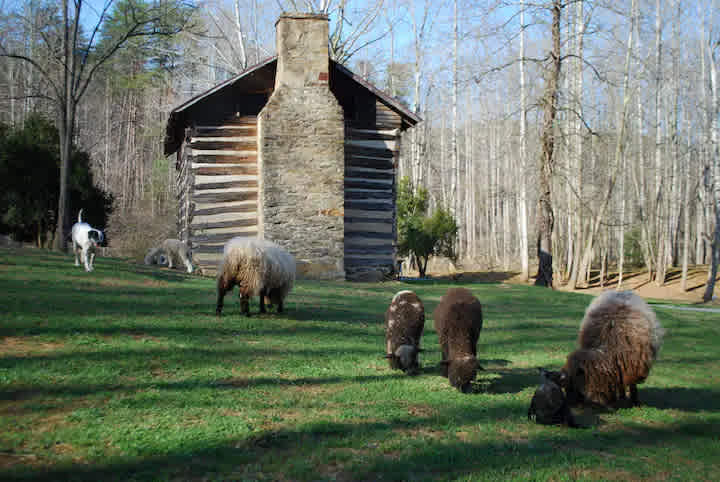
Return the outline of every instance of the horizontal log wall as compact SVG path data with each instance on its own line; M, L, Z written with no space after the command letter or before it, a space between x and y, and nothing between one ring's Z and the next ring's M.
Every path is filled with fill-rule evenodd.
M399 137L400 117L378 102L377 117L378 129L354 128L350 125L346 130L345 155L345 268L347 278L351 280L377 279L381 274L388 274L393 270L396 256L395 241L396 237L395 218L395 178L397 158L399 151Z
M191 177L190 187L183 195L187 198L186 207L181 207L182 213L187 220L184 234L192 245L194 263L206 274L214 274L221 260L224 243L235 236L257 236L258 204L257 117L243 117L225 122L219 125L201 125L194 128L186 144L189 155L186 169Z

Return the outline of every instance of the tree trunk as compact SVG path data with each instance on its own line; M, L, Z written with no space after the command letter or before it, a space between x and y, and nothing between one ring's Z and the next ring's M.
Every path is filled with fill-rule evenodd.
M54 250L65 251L67 243L66 229L68 218L68 174L70 167L70 156L73 137L75 106L73 93L75 56L72 47L75 43L71 35L73 27L68 10L68 0L63 0L62 5L64 27L63 38L64 66L63 78L64 102L60 109L59 135L60 139L60 166L59 195L56 232L54 242Z
M720 120L718 117L720 114L720 107L718 103L718 86L716 58L715 54L720 48L716 44L710 53L710 66L711 103L711 117L712 121L711 130L711 141L712 150L711 154L713 186L712 190L715 224L711 248L712 252L711 261L708 278L705 291L703 295L703 301L707 302L712 300L720 261L720 145Z
M655 237L657 249L655 282L659 287L664 283L666 266L664 261L665 257L663 231L663 216L662 207L663 203L662 152L661 111L662 65L661 61L662 55L662 24L661 1L656 0L655 35L655 116L654 120L655 130L655 220Z
M690 208L692 204L692 184L690 174L691 148L691 126L690 121L686 118L688 150L687 155L683 170L683 176L685 179L684 200L682 209L683 217L683 240L682 267L681 288L684 292L688 290L687 281L689 256L690 252Z
M520 78L521 100L520 139L520 154L518 174L518 181L520 185L520 193L518 207L519 239L519 244L521 263L521 276L523 281L528 281L529 277L528 229L527 208L527 187L526 183L527 155L527 89L525 75L525 22L524 18L525 4L525 0L521 0L520 24L521 22L520 41Z
M584 214L584 200L583 196L584 188L583 178L584 166L584 138L582 134L583 98L583 68L585 24L584 17L584 0L578 0L576 7L576 33L577 37L576 51L575 90L575 102L577 113L574 131L576 138L576 161L575 165L576 171L576 210L570 215L575 217L574 225L575 229L574 238L574 247L573 260L569 283L570 289L575 289L578 283L580 272L583 242L583 236L586 230L587 223Z
M632 49L634 28L636 17L636 1L632 0L631 5L631 23L628 36L628 46L627 44L623 81L623 101L615 148L615 165L610 174L606 191L603 195L603 199L599 208L591 223L591 228L586 242L585 251L582 262L582 270L589 269L592 258L592 250L594 239L597 234L598 230L603 222L614 191L614 187L618 177L624 156L624 142L626 127L626 123L630 92L629 91L629 68Z
M452 115L452 126L450 135L452 171L450 201L452 204L451 210L454 218L459 222L459 210L460 202L458 192L458 188L460 173L458 146L458 112L457 108L458 98L458 86L459 82L458 75L458 11L457 0L454 0L453 5L454 16L453 25L453 50L451 103ZM462 232L462 226L458 231L458 237L460 237ZM462 241L458 239L458 245Z
M546 83L544 95L541 101L544 113L541 141L542 149L539 167L539 187L537 229L537 239L538 273L535 285L548 287L552 288L553 277L552 254L552 237L554 222L554 216L551 197L552 191L551 187L554 163L554 127L557 110L558 85L561 66L560 33L560 20L562 4L559 0L553 0L552 11L552 50L550 54L551 64L546 71Z

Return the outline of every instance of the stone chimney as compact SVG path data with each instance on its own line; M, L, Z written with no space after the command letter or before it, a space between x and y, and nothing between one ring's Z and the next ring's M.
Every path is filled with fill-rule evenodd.
M276 23L276 34L278 55L275 90L258 117L259 217L259 235L280 244L293 253L298 263L298 277L313 279L344 279L344 123L343 110L329 88L328 17L324 15L284 14Z
M329 23L327 15L309 14L284 14L276 23L276 39L278 55L275 89L283 85L293 88L317 85L328 85L329 77L329 50L328 45Z

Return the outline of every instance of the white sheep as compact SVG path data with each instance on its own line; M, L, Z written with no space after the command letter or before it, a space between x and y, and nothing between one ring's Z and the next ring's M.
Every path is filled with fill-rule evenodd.
M249 300L252 296L260 296L260 313L266 313L266 302L271 305L277 304L279 314L283 311L284 299L292 288L296 274L296 265L294 257L281 247L270 241L256 238L234 237L225 244L222 261L218 270L216 315L221 316L225 294L237 284L238 287L242 313L250 317Z
M191 261L192 254L187 244L177 239L166 239L158 246L150 249L147 253L144 259L144 264L149 265L153 264L164 265L166 261L171 270L175 264L181 263L185 265L188 273L192 273L193 269Z

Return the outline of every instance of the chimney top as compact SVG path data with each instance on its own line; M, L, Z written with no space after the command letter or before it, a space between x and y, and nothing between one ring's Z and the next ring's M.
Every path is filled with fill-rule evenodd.
M328 15L322 14L313 14L287 13L280 16L276 24L276 35L278 59L276 75L276 89L283 85L293 88L297 88L329 84L329 49L328 45L329 25Z
M324 20L329 21L329 16L326 14L308 13L290 12L286 12L281 14L275 24L277 28L279 22L284 19L295 19L300 20L304 19L317 20Z

